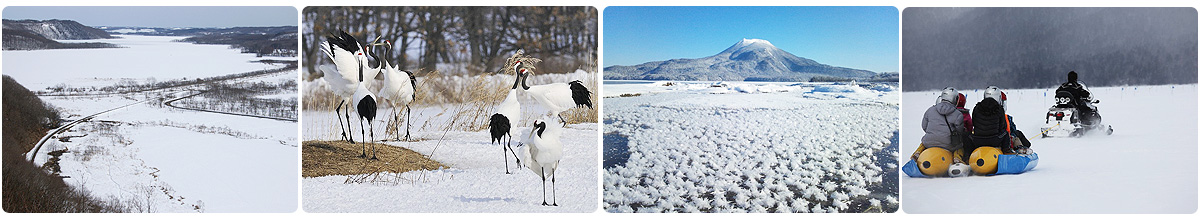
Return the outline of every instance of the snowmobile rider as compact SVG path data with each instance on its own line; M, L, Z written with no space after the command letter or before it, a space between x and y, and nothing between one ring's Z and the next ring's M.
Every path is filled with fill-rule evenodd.
M990 86L984 90L984 99L975 105L972 119L974 127L971 139L974 143L970 150L974 150L975 148L987 146L1000 148L1005 154L1016 153L1023 154L1027 152L1031 144L1023 133L1018 129L1013 120L1011 115L1006 114L1006 107L1007 95L995 86Z
M937 147L938 153L952 155L953 161L943 161L947 163L941 165L941 173L950 162L957 163L962 163L963 148L963 144L962 140L966 133L966 128L964 124L964 115L956 106L960 99L960 94L954 87L948 87L944 89L934 105L928 108L924 114L921 122L921 126L925 134L921 139L921 144L911 158L918 161L922 154Z
M1098 116L1095 112L1095 108L1092 104L1093 99L1090 92L1083 83L1078 82L1078 74L1071 70L1067 75L1067 82L1063 83L1056 90L1056 92L1063 91L1070 93L1073 97L1074 106L1079 110L1082 116L1087 118L1081 118L1084 123L1091 124L1094 120L1094 116Z

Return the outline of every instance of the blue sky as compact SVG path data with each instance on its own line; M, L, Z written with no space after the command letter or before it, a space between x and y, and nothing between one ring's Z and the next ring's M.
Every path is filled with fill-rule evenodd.
M68 6L8 6L3 10L3 19L23 19L46 20L50 19L73 20L89 26L130 26L153 27L236 27L259 26L296 26L298 13L294 7L284 6L257 7L193 6L82 6L78 7Z
M798 56L808 58L824 64L881 72L899 72L899 11L893 7L606 7L603 12L604 52L604 66L631 65L677 58L698 58L714 55L745 38L763 39L782 49Z

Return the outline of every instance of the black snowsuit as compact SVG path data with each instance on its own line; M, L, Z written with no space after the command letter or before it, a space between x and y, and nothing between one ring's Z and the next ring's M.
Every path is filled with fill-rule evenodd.
M1056 89L1056 93L1065 91L1072 95L1072 105L1080 112L1081 118L1086 124L1090 124L1094 119L1098 117L1098 113L1095 112L1095 108L1091 104L1092 98L1089 92L1083 84L1074 81L1070 81L1060 85L1059 89Z
M969 147L964 153L968 155L976 148L983 146L988 146L1000 148L1005 153L1016 153L1018 148L1028 148L1031 144L1022 132L1018 130L1011 117L1006 114L1002 105L997 101L991 98L986 98L977 104L973 110L972 117L974 127L971 138L974 145ZM1013 141L1019 141L1014 144Z

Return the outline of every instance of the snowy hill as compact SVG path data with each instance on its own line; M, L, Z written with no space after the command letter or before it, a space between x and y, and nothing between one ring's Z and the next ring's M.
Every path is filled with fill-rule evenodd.
M3 22L3 28L8 29L28 31L47 38L55 40L77 40L100 39L105 39L114 38L104 31L98 29L83 25L75 21L69 20L46 20L42 21L34 20L9 20L5 19Z
M88 42L84 43L62 43L55 40L75 40L108 39L115 38L103 31L68 20L48 20L44 21L28 20L11 20L5 19L3 22L3 50L10 50L64 49L69 48L112 48L117 46L112 44Z
M822 76L828 78L861 79L873 76L877 74L870 71L825 65L812 60L797 56L776 47L767 40L755 39L744 39L714 56L694 59L673 59L665 61L656 61L633 66L609 66L604 69L606 80L677 80L700 81L807 81L815 76Z
M1007 90L1008 110L1018 128L1031 138L1032 148L1041 156L1037 168L1023 174L981 177L927 179L902 177L902 205L905 213L1193 213L1197 207L1197 92L1195 84L1179 85L1091 88L1093 96L1102 101L1098 106L1104 122L1112 125L1115 131L1111 136L1092 135L1081 138L1034 138L1045 121L1044 115L1053 103L1053 89ZM905 162L918 145L923 134L919 123L924 111L932 104L938 92L924 91L903 93L901 162ZM964 90L969 109L981 99L982 91Z

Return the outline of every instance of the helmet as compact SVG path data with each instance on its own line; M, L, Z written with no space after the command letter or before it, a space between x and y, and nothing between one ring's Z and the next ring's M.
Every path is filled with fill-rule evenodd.
M1076 82L1078 79L1078 75L1076 72L1072 71L1071 70L1068 74L1068 82Z
M923 151L919 156L917 161L919 166L919 170L924 174L930 176L941 176L946 174L948 168L952 161L951 154L948 150L938 147L930 147Z
M984 94L984 98L992 98L1001 104L1005 109L1007 108L1006 101L1007 99L1006 94L1002 91L996 86L990 86L985 89Z
M998 157L1002 152L998 148L985 146L976 149L970 154L969 161L970 165L973 172L979 174L992 174L997 171Z
M952 104L956 104L958 99L957 100L959 92L953 87L947 87L942 90L941 94L938 99L938 102L947 102Z
M961 93L959 93L957 99L958 97L957 101L956 106L960 108L966 107L965 106L966 102L965 98L966 99L965 95Z

